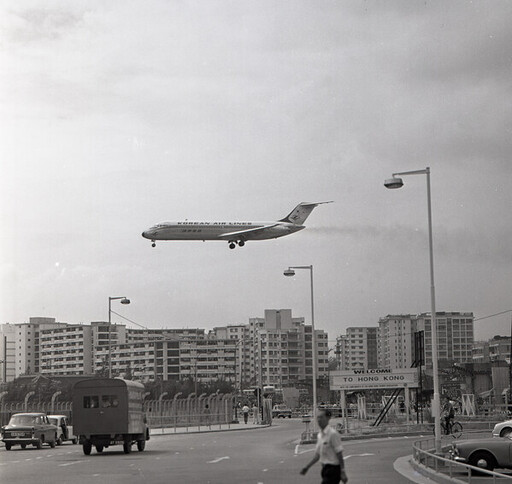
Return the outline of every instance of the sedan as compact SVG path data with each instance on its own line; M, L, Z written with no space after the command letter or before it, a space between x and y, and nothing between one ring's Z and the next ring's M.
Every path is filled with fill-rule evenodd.
M47 416L42 413L19 413L12 416L7 426L2 427L1 432L2 436L2 440L5 444L5 449L10 450L13 445L20 445L23 450L28 445L33 445L39 449L42 447L42 444L49 444L51 448L55 447L57 438L57 427L51 424Z
M502 438L489 438L468 440L453 443L450 452L450 457L455 461L464 463L490 471L496 468L503 468L512 469L512 438L508 437Z

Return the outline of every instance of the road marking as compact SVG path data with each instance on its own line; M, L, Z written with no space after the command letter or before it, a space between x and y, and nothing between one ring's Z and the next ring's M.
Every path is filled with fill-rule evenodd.
M222 457L215 459L211 461L206 462L208 463L217 463L223 460L227 460L231 458L229 456L225 456L223 457Z
M267 469L263 469L262 472L266 472L269 470Z
M283 464L284 462L285 461L280 461L279 464Z
M74 461L67 463L59 464L59 466L63 467L72 465L77 464L83 462L87 462L87 460L85 461L79 460L81 461Z
M27 458L23 460L27 461L31 461L33 459L29 458Z
M349 458L352 457L357 457L372 456L376 454L370 453L363 453L361 454L356 454L344 456L344 460Z
M43 457L40 456L36 457L37 460L42 459L42 458Z

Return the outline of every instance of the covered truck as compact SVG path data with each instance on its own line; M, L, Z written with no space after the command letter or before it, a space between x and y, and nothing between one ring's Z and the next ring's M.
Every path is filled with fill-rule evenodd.
M125 453L130 453L132 444L136 444L139 451L144 451L146 440L149 440L149 431L143 409L144 386L140 383L118 378L85 379L76 383L73 388L73 410L74 432L78 437L85 455L90 455L93 445L100 454L103 449L116 444L122 444Z

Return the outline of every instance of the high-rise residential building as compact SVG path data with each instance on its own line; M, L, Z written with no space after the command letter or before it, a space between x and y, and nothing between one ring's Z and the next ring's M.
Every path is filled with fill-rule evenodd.
M56 328L40 329L39 334L40 374L64 375L89 375L93 373L93 327L86 325L70 325L60 325Z
M12 324L4 324L0 326L0 382L3 383L14 380L16 373L16 327Z
M403 315L388 315L379 319L378 358L378 366L382 368L399 369L410 368L414 360L414 333L416 330L416 323L417 317L414 315L407 314Z
M252 344L250 348L250 380L246 383L262 385L272 385L278 387L289 386L295 383L311 381L313 376L313 357L317 357L317 372L318 378L326 377L328 373L328 335L322 330L315 330L316 347L313 351L313 337L311 325L306 325L303 318L293 318L291 309L266 309L264 318L250 318L249 323L249 338L252 338Z
M458 312L436 312L437 332L437 354L439 362L453 362L464 363L472 361L472 350L474 343L473 313L469 312L464 313ZM430 313L423 313L417 316L416 330L423 330L425 337L425 359L427 368L432 368L432 344L431 317Z
M475 363L486 363L490 361L489 354L489 341L476 341L472 348L472 361Z

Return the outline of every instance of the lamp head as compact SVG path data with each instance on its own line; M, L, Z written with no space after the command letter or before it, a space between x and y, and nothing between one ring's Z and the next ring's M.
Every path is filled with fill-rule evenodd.
M120 303L123 304L130 304L130 300L128 298L124 298L122 299L121 299Z
M291 277L295 275L295 271L291 269L288 269L283 272L283 274L284 276Z
M384 185L386 188L391 189L397 189L402 187L404 183L402 179L394 176L392 178L385 180Z

